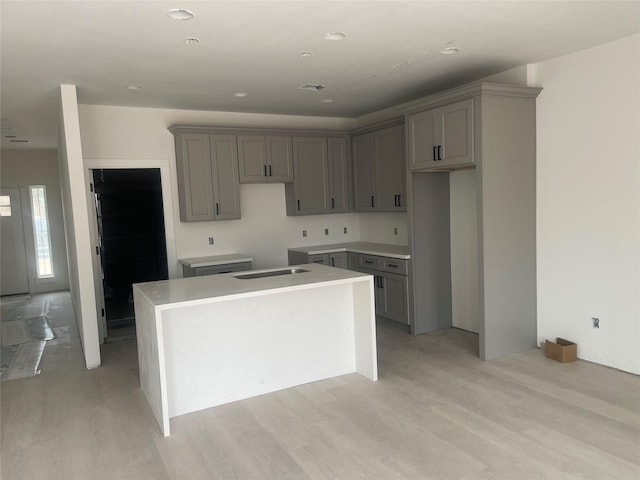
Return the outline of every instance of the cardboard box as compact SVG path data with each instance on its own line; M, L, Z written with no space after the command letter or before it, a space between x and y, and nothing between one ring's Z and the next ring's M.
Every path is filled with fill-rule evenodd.
M557 338L556 343L546 340L545 345L545 355L548 357L563 363L575 361L577 358L577 344L561 338Z

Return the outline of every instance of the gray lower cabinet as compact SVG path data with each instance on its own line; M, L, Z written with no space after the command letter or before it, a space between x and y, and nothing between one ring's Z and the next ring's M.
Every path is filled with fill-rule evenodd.
M311 263L315 263L340 268L347 269L348 265L348 256L347 252L339 252L320 254L311 254L311 255L301 252L289 251L288 254L289 265L294 265Z
M347 252L338 252L329 254L329 262L330 266L338 268L347 269L348 265L347 260Z
M374 211L392 212L397 211L406 211L405 183L404 144L404 125L399 125L352 137L354 189L354 210L363 212Z
M238 166L236 139L235 135L211 135L204 133L182 133L174 130L175 137L180 217L183 222L235 219L240 218Z
M358 260L360 273L366 273L374 276L374 286L376 315L406 325L410 325L409 300L408 294L409 290L408 261L391 258L360 254Z
M238 145L239 171L240 183L267 183L292 182L294 178L293 170L292 141L291 136L238 135L237 140Z
M293 137L293 156L295 177L293 183L285 186L287 215L300 215L338 213L351 211L351 175L348 137Z
M189 277L209 275L219 274L251 270L252 264L251 262L235 262L237 263L221 264L208 266L190 267L186 265L182 265L183 273L183 277Z

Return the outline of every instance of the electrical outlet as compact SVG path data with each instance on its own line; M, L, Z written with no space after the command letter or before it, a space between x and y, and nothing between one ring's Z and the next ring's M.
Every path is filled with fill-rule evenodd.
M594 328L600 328L600 319L597 317L592 317L593 327Z
M398 233L398 228L396 227L394 227L394 235L397 235Z
M214 245L214 237L208 237L208 241L209 245Z
M324 231L325 236L328 236L329 234L329 229L327 228L325 228Z
M302 232L302 236L305 237L307 237L307 230L303 230Z
M343 233L346 234L348 233L347 227L343 227Z

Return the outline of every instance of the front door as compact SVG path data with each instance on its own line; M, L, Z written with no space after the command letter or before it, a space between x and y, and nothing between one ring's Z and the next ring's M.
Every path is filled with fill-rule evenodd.
M26 252L20 189L2 189L0 193L0 270L1 274L0 295L8 295L28 293L29 289L27 270Z

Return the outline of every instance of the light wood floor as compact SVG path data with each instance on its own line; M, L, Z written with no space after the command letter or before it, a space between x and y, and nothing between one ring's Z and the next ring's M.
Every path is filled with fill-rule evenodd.
M103 345L103 367L90 371L84 369L77 333L45 351L41 376L2 383L1 397L2 480L67 479L383 479L640 479L640 378L583 361L567 364L554 363L537 349L488 362L477 359L477 336L454 329L415 338L392 327L378 326L380 380L376 384L354 374L290 389L178 417L172 420L172 437L163 438L139 388L135 340Z

